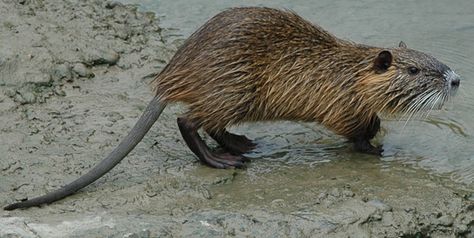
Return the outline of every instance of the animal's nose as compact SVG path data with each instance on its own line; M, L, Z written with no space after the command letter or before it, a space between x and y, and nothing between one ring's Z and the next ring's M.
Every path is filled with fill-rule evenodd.
M454 77L451 81L451 86L456 87L458 87L460 84L460 77L458 76L456 77Z

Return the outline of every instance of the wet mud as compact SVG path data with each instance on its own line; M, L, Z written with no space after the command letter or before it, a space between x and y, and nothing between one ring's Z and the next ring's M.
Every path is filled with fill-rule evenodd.
M252 160L244 170L217 170L199 164L180 137L176 124L176 116L185 109L179 105L169 106L147 136L123 162L98 181L74 195L51 205L23 210L0 211L0 237L269 237L474 237L474 188L468 184L455 183L444 175L434 174L389 155L380 158L354 153L346 141L315 125L286 122L246 125L231 129L255 139L259 145L256 151L248 155ZM44 194L78 177L102 159L130 129L152 96L149 83L171 57L181 42L171 30L161 28L154 14L138 11L135 6L101 1L78 1L2 0L0 6L0 206L26 198Z

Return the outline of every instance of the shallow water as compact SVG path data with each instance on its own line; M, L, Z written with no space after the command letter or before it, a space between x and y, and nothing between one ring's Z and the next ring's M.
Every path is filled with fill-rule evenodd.
M430 113L429 117L415 119L408 122L404 120L384 120L382 133L377 138L378 142L384 144L385 151L381 163L389 167L391 161L400 161L420 167L439 175L450 176L452 180L472 186L474 182L474 96L470 93L474 88L472 81L474 74L474 49L471 42L474 37L474 2L467 0L450 3L440 0L426 2L414 1L377 1L373 0L353 1L310 1L306 0L290 1L235 1L226 0L218 1L201 0L191 3L187 0L159 1L150 1L127 0L123 2L140 4L141 8L156 12L164 27L171 29L177 38L184 39L208 19L225 8L248 5L257 5L292 9L309 20L320 25L339 37L361 43L389 47L395 47L401 39L410 47L433 55L456 71L462 78L460 90L454 100L448 102L442 110ZM236 130L258 140L259 148L249 156L261 159L262 166L253 166L254 169L270 169L294 164L312 166L322 162L338 160L353 156L349 145L341 138L334 135L318 125L286 123L250 125L236 128Z

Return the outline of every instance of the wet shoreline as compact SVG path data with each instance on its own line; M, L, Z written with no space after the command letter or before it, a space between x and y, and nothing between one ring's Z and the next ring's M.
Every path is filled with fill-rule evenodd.
M456 183L396 160L358 155L347 149L342 139L328 134L320 135L307 129L305 124L292 123L264 124L257 129L246 126L233 129L257 139L264 152L257 152L246 170L217 170L200 165L184 145L176 127L175 116L184 110L178 105L168 108L139 146L118 166L103 178L75 195L49 206L8 212L0 210L0 237L220 237L224 236L277 237L472 237L474 233L474 196L472 187ZM130 129L152 96L148 83L175 52L181 41L175 39L172 31L162 28L153 14L137 11L135 6L99 1L26 1L0 1L0 40L9 43L0 45L0 153L0 201L3 206L16 200L39 195L52 190L77 177L103 158ZM306 160L314 160L313 148L329 158L307 167ZM278 127L282 135L259 136ZM301 135L295 136L288 131L301 131ZM270 155L266 152L275 148L280 150ZM344 159L332 159L336 154Z

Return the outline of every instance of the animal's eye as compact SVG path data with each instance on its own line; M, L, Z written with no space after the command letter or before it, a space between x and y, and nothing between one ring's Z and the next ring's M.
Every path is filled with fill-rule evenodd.
M410 75L414 75L418 74L420 70L416 67L412 66L411 66L409 67L408 68L408 72Z

